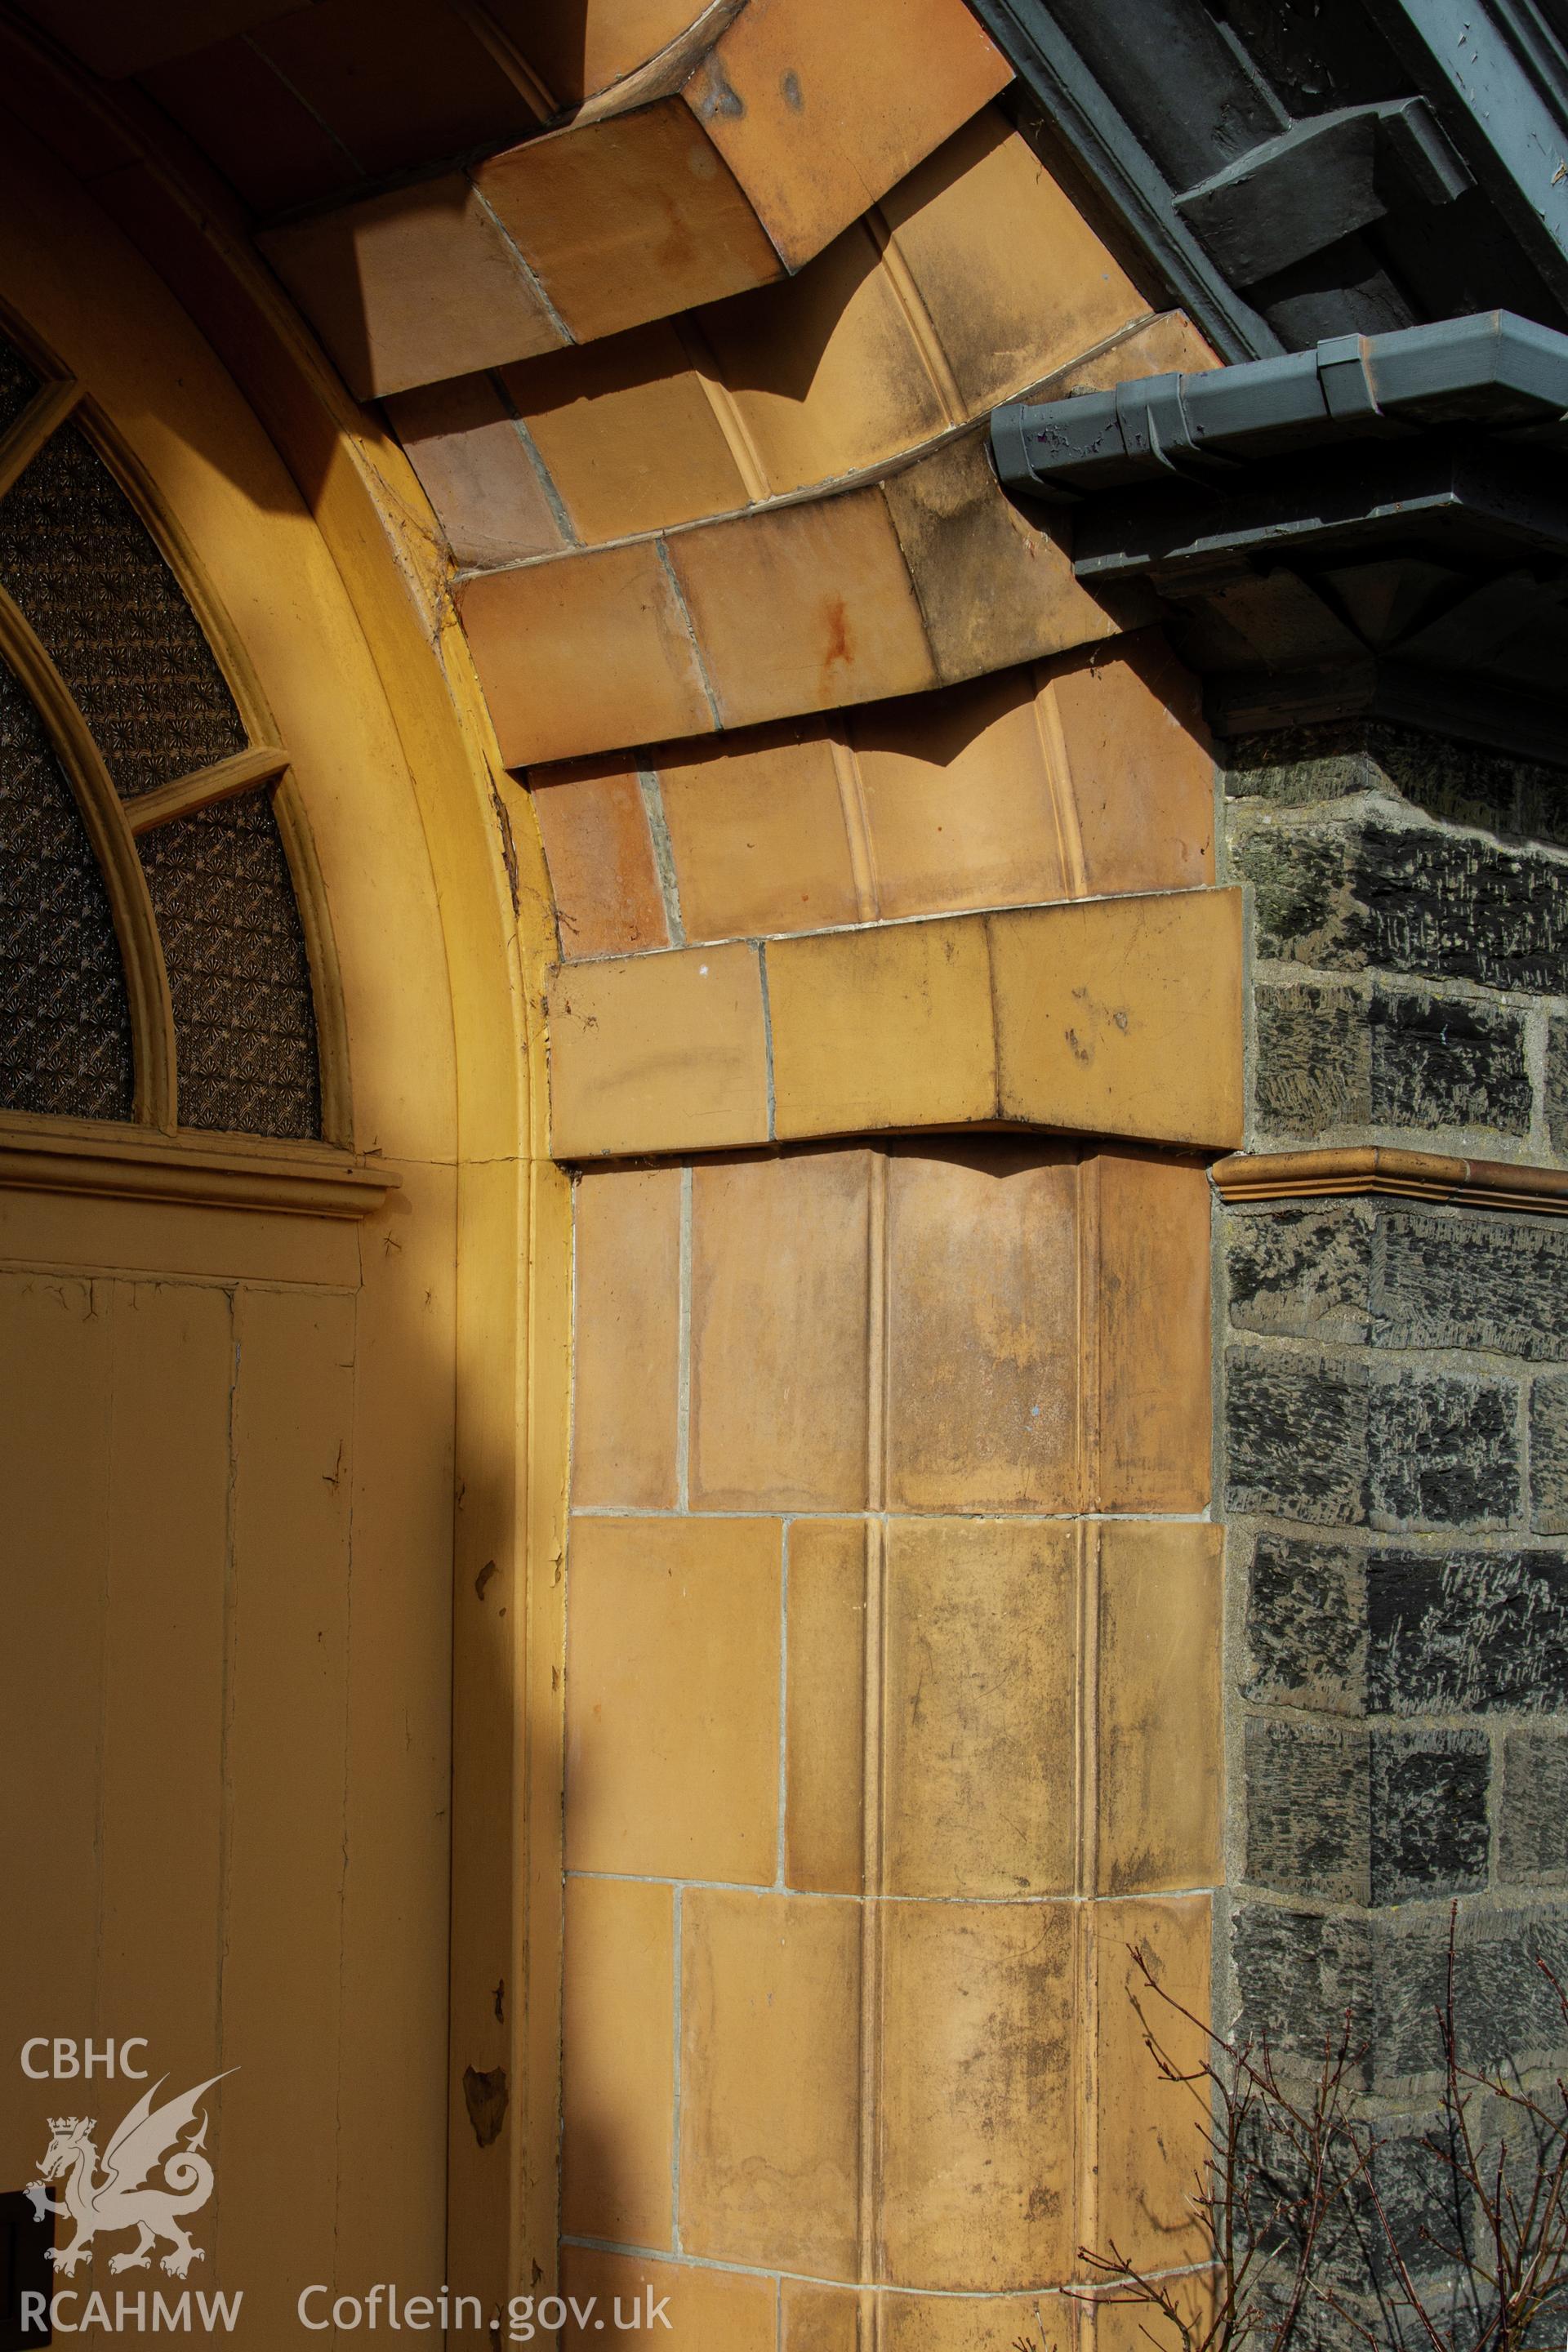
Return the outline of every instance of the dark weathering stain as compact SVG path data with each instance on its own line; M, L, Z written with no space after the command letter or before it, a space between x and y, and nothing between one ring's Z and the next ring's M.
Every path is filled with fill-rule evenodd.
M479 2147L492 2146L502 2129L510 2100L508 2079L504 2067L480 2072L468 2065L463 2074L463 2086L466 2106Z
M781 79L780 88L786 105L797 114L804 110L804 96L797 74L792 69L785 72Z
M825 614L827 628L827 641L823 664L825 678L837 663L849 667L854 660L853 643L845 599L840 595L828 600Z
M508 812L492 779L490 785L490 796L500 838L504 863L514 917L520 912L520 889L519 868L515 842Z
M731 85L716 58L710 56L703 77L697 110L703 119L742 119L747 110L744 101Z

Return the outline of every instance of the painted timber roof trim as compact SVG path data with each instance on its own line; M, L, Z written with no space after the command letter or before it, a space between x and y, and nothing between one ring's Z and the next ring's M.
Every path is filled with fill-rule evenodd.
M1065 153L1167 289L1229 362L1263 358L1346 331L1371 333L1500 306L1548 324L1568 324L1568 4L1561 0L970 0L1019 73L1022 123L1055 158Z

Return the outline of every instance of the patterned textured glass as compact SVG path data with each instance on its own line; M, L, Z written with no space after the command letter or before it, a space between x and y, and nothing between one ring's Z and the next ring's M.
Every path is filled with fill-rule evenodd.
M10 670L0 664L0 1105L8 1109L84 1118L129 1119L133 1105L133 1058L128 1001L108 897L68 784L28 698Z
M171 985L177 1049L179 1120L185 1127L300 1139L320 1135L320 1085L313 1002L304 936L270 796L265 790L214 804L142 835L139 845L163 949Z
M247 740L237 709L200 625L152 537L98 454L73 425L57 432L0 501L0 580L27 617L57 665L89 724L120 793L127 799L238 752Z
M8 431L39 390L39 382L35 373L10 342L0 335L0 434Z

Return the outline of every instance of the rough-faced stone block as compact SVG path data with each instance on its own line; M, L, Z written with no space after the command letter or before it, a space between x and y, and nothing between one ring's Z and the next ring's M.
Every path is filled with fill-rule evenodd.
M1227 1368L1228 1508L1234 1513L1259 1512L1321 1525L1354 1525L1365 1517L1369 1480L1368 1435L1371 1375L1360 1361L1260 1349L1231 1351Z
M1256 1883L1292 1893L1310 1893L1331 1901L1363 1903L1367 1900L1369 1856L1368 1734L1356 1727L1261 1715L1248 1719L1244 1734L1247 1829L1246 1876Z
M1378 1203L1372 1213L1379 1243L1373 1254L1371 1337L1374 1344L1401 1349L1473 1349L1542 1361L1568 1359L1568 1222Z
M1247 1878L1260 1885L1334 1902L1379 1905L1415 1896L1451 1896L1486 1885L1489 1843L1489 1740L1481 1730L1373 1730L1298 1716L1254 1716L1244 1734Z
M1536 1380L1531 1385L1530 1402L1530 1471L1531 1526L1541 1534L1568 1533L1568 1373Z
M1458 1729L1374 1732L1371 1744L1370 1832L1370 1899L1373 1904L1394 1903L1412 1896L1451 1895L1485 1887L1488 1869L1490 1742L1484 1732Z
M1487 987L1552 993L1559 986L1568 936L1568 865L1549 851L1506 849L1476 837L1360 814L1342 824L1260 824L1244 833L1234 849L1237 870L1258 887L1258 953L1331 970L1365 970L1471 981Z
M1568 1984L1568 1916L1559 1906L1460 1911L1455 1941L1453 2005L1459 2063L1491 2068L1513 2063L1563 2067L1568 2049L1568 2026L1561 2001L1541 1963ZM1379 2070L1389 2075L1435 2072L1438 2060L1436 2013L1447 1998L1448 1918L1447 1905L1394 1914L1382 1927L1379 1976L1381 2037L1387 2042Z
M1510 1381L1404 1375L1374 1385L1371 1392L1369 1522L1375 1527L1506 1528L1519 1519L1520 1479L1517 1387Z
M1364 919L1349 895L1346 874L1348 829L1300 824L1255 824L1232 834L1232 866L1237 877L1253 884L1256 896L1256 951L1259 959L1289 961L1327 969L1362 970L1367 961Z
M1367 1671L1366 1553L1346 1546L1291 1538L1266 1532L1257 1538L1248 1578L1247 1638L1250 1672L1248 1696L1337 1713L1363 1712Z
M1342 1131L1359 1132L1370 1127L1419 1131L1479 1129L1523 1136L1531 1126L1533 1092L1527 1066L1523 1016L1477 999L1433 995L1422 991L1295 983L1272 977L1256 986L1256 1112L1263 1131L1281 1137L1327 1140ZM1279 878L1269 891L1311 890L1310 873ZM1260 905L1274 898L1260 890Z
M1325 2031L1332 2031L1348 2011L1363 2024L1371 2016L1374 1981L1373 1924L1366 1916L1300 1912L1271 1903L1244 1899L1232 1914L1231 1945L1238 2011L1236 2029L1242 2038L1264 2039L1280 2054L1321 2059Z
M1256 990L1256 1111L1262 1129L1278 1136L1314 1139L1343 1128L1363 1128L1372 1123L1372 1042L1364 1001L1354 988L1269 983Z
M1227 795L1233 800L1259 799L1279 805L1307 806L1373 793L1406 803L1444 822L1558 841L1563 839L1561 772L1487 751L1481 748L1373 720L1360 719L1278 730L1234 745L1226 777Z
M1378 1226L1375 1206L1367 1201L1345 1200L1328 1202L1259 1204L1227 1211L1224 1221L1225 1255L1228 1278L1230 1321L1241 1330L1314 1339L1323 1342L1364 1343L1371 1336L1371 1299Z
M1478 1350L1547 1363L1568 1360L1568 1222L1415 1206L1394 1201L1350 1199L1319 1203L1252 1204L1228 1212L1224 1228L1232 1324L1240 1329L1396 1349Z
M1362 1550L1342 1545L1264 1533L1255 1542L1248 1589L1247 1625L1250 1697L1331 1713L1410 1716L1540 1711L1568 1706L1568 1560L1557 1552Z
M1513 1135L1526 1135L1531 1120L1532 1091L1525 1060L1525 1026L1521 1016L1471 1001L1374 989L1369 1007L1371 1118L1375 1125L1419 1129L1479 1127Z
M1517 1518L1520 1479L1516 1389L1512 1382L1405 1373L1385 1379L1361 1360L1261 1349L1232 1351L1228 1369L1229 1508L1327 1525L1506 1528Z
M1500 1797L1498 1808L1498 1853L1500 1877L1507 1884L1542 1887L1568 1887L1568 1736L1560 1730L1510 1729L1504 1741Z
M1439 2082L1443 2054L1437 2020L1447 1998L1450 1906L1446 1901L1410 1904L1379 1916L1304 1913L1258 1899L1247 1899L1233 1913L1231 1936L1240 2031L1307 2066L1321 2061L1325 2034L1336 2035L1348 2011L1353 2037L1367 2042L1362 2078L1379 2091L1426 2089ZM1568 1981L1568 1919L1555 1907L1460 1910L1456 1937L1453 1994L1455 2024L1461 2063L1491 2066L1508 2058L1561 2065L1568 2039L1561 2004L1537 1960Z
M1367 1625L1366 1706L1371 1713L1441 1715L1568 1706L1568 1558L1556 1551L1374 1551L1368 1554L1365 1567Z
M1568 1156L1568 1020L1552 1019L1549 1025L1544 1092L1546 1116L1552 1151L1560 1157Z

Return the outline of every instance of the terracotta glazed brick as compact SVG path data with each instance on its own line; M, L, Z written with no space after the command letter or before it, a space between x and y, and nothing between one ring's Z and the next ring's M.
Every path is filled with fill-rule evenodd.
M1019 2344L1062 2345L1073 2339L1068 2332L1078 2315L1063 2299L1053 2296L963 2298L910 2296L893 2290L858 2290L785 2278L782 2284L782 2352L862 2352L874 2344L880 2352L1016 2352Z
M847 1150L704 1163L693 1176L690 1442L690 1493L693 1509L856 1510L868 1502L869 1154Z
M1086 887L1091 895L1189 887L1214 882L1214 761L1194 677L1178 664L1159 635L1139 633L1053 664L1046 691L1054 698L1081 847Z
M881 212L924 306L969 415L978 415L1061 369L1146 312L1143 299L1021 134L994 108L987 108L912 170L882 201Z
M1114 614L1077 582L1057 526L1044 527L1001 495L990 463L984 429L978 426L888 477L882 491L923 614L935 680L952 682L1061 652L1152 615L1152 606L1133 595ZM889 682L883 693L904 690Z
M691 2253L842 2276L852 2274L856 2258L859 2161L860 1906L852 1903L693 1887L684 1893L680 2145L681 2248Z
M1110 1150L1096 1153L1086 1173L1095 1188L1100 1260L1096 1301L1100 1321L1096 1495L1099 1508L1127 1512L1199 1512L1209 1501L1211 1482L1210 1189L1200 1164Z
M671 97L624 115L612 115L529 141L477 166L474 183L525 258L575 341L584 342L778 277L783 265L715 143L681 99Z
M674 1892L668 1885L577 1877L567 1880L563 1963L562 2224L567 2233L664 2248L671 2245L674 2063Z
M319 332L357 396L367 399L558 347L565 341L492 217L465 179L456 173L404 186L259 234L258 243Z
M552 1149L563 1160L722 1148L763 1141L768 1132L767 1054L760 967L755 948L738 944L574 964L557 972L550 988Z
M683 922L689 940L807 929L856 922L859 911L838 775L830 741L804 726L766 730L709 745L683 746L658 765L664 813L675 862Z
M1210 1897L1202 1893L1160 1902L1100 1902L1090 1907L1090 1931L1095 1945L1094 2019L1098 2116L1093 2215L1085 2215L1086 2242L1100 2251L1112 2242L1144 2269L1197 2263L1205 2252L1191 2210L1193 2178L1201 2147L1191 2090L1162 2083L1145 2043L1145 2030L1128 1997L1140 1983L1129 1947L1142 1948L1158 1982L1200 2021L1208 2017L1212 1931ZM1142 1997L1163 2040L1183 2067L1195 2067L1204 2052L1202 2033L1144 1991Z
M787 1628L785 1884L809 1892L858 1895L865 1887L865 1820L864 1816L867 1544L879 1534L865 1519L801 1519L793 1523L787 1536Z
M223 173L251 210L261 215L317 200L355 184L361 176L353 159L248 39L237 36L161 64L138 77L142 89L198 143L216 123L223 125Z
M476 374L398 394L385 404L392 424L434 508L458 564L485 565L558 551L566 544L516 424L487 375Z
M792 268L806 259L1012 79L1012 68L960 0L905 0L897 9L846 8L831 0L753 0L726 32L689 85L689 100L750 197L776 247ZM907 68L919 57L919 74Z
M883 1943L881 2230L886 2277L894 2284L942 2290L1002 2292L1067 2278L1075 2243L1071 2186L1079 2091L1073 2076L1071 2016L1075 2000L1072 1906L1067 1904L912 1903L889 1904L880 1916Z
M1101 2301L1092 2306L1091 2329L1085 2341L1085 2352L1147 2352L1147 2341L1139 2307ZM1199 2271L1177 2277L1171 2284L1172 2299L1184 2325L1193 2331L1193 2340L1205 2341L1214 2327L1215 2281L1213 2271Z
M918 2297L889 2291L879 2296L879 2352L1016 2352L1019 2343L1061 2346L1076 2340L1086 2347L1093 2339L1080 2334L1087 2313L1063 2296L1049 2294L968 2299L959 2295Z
M781 2352L863 2352L863 2346L873 2341L872 2296L851 2288L826 2285L811 2281L786 2278L781 2283Z
M591 1171L579 1179L575 1193L573 1493L577 1505L668 1508L676 1504L682 1173L678 1168Z
M782 1139L1001 1121L1211 1148L1240 1140L1239 892L1194 891L1011 910L774 939L765 948L771 1025L773 1131ZM563 966L551 987L552 1149L565 1159L746 1146L769 1139L768 1045L758 948L740 941Z
M1047 1144L956 1143L896 1152L889 1160L888 1501L895 1511L1063 1511L1084 1507L1079 1444L1079 1171L1074 1157Z
M774 1069L775 1129L780 1139L987 1118L995 1112L996 1090L990 971L984 927L957 919L778 940L766 950Z
M606 2314L613 2315L618 2303L625 2318L637 2307L644 2313L643 2326L666 2351L669 2352L776 2352L778 2285L772 2278L567 2244L561 2252L561 2290L582 2309L592 2304L599 2315L581 2326L571 2315L559 2338L563 2352L603 2352ZM662 2307L662 2313L649 2323L647 2315Z
M366 177L376 178L439 158L528 137L540 118L476 30L453 11L432 8L426 0L318 0L318 4L274 18L249 35L251 44L274 63L286 83L353 157ZM367 54L378 41L396 70L367 70Z
M921 612L879 489L868 488L691 530L670 540L669 559L683 591L724 726L732 727L921 688L934 682Z
M605 751L662 736L711 732L714 721L681 599L652 541L473 576L458 590L459 609L506 764L523 766Z
M887 919L989 906L1040 903L1078 894L1064 847L1064 818L1058 803L1062 781L1047 753L1032 670L1024 667L935 693L855 712L848 722L868 822L879 909Z
M1219 1877L1221 1530L1209 1525L1111 1520L1099 1528L1099 1622L1096 1727L1099 1816L1096 1841L1098 1891L1112 1895L1172 1891L1210 1885Z
M733 298L698 314L700 329L756 455L769 493L783 493L862 470L930 438L954 422L932 377L896 284L866 223L858 220L792 279Z
M667 946L668 929L647 814L637 772L625 761L602 761L534 769L529 777L532 803L545 850L563 955L566 960Z
M1194 891L996 914L986 918L997 1024L1001 1115L1086 1133L1140 1135L1157 1140L1237 1146L1243 1132L1241 1023L1241 909L1239 891Z
M766 1519L578 1517L572 1522L568 1573L565 1843L569 1870L768 1884L775 1874L778 1795L778 1677L781 1629L781 1526Z
M590 541L612 539L724 512L746 504L746 488L715 413L675 327L662 320L565 352L501 371L580 536Z
M1078 1849L1074 1689L1079 1652L1076 1540L1071 1526L925 1518L888 1524L882 1706L885 1746L881 1795L885 1892L892 1895L1003 1896L1071 1893Z
M558 106L577 104L641 68L687 31L701 13L704 0L487 0L488 13L505 28Z

